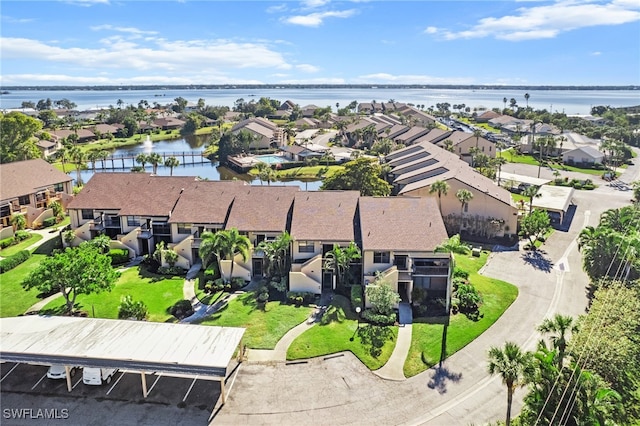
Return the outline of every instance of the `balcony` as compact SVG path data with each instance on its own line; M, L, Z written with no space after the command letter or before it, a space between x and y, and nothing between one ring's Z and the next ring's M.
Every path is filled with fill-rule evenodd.
M413 275L416 276L449 276L449 266L420 266L414 268Z

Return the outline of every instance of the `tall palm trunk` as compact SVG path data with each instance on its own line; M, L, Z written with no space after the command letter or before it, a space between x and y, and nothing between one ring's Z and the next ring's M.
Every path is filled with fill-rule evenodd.
M513 398L513 392L514 392L512 384L508 384L507 387L507 403L506 422L506 426L510 426L511 418L511 410Z

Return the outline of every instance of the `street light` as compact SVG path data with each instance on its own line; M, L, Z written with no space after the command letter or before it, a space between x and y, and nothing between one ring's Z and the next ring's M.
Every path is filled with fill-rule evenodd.
M354 338L359 329L359 321L361 309L361 307L357 306L355 309L357 316L357 327L354 333L350 339L350 341L354 341Z

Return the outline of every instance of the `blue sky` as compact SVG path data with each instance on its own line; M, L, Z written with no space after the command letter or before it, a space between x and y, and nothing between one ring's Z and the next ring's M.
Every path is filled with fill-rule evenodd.
M493 84L516 85L640 85L640 2L636 0L499 1L330 1L326 0L290 1L119 1L115 0L23 1L2 1L0 8L0 84L5 85L256 84Z

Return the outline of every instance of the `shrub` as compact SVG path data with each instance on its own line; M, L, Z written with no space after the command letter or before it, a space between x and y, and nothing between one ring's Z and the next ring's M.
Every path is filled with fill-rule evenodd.
M455 267L453 273L453 278L462 278L463 280L467 280L469 277L469 272L465 270L459 269L461 268Z
M145 320L148 315L148 309L143 301L134 301L131 295L125 295L122 299L118 309L118 319L126 319Z
M206 268L203 273L206 280L213 280L219 277L219 274L214 264L207 266L207 270Z
M288 291L287 294L287 300L291 303L298 305L314 303L316 295L310 292L302 292Z
M164 260L167 262L170 268L173 268L178 259L178 254L174 251L169 249L163 251Z
M43 220L42 225L44 227L49 227L53 226L57 224L57 219L55 216Z
M0 273L3 273L12 269L16 267L20 264L24 262L30 257L31 253L27 250L23 250L0 261Z
M14 244L15 242L15 240L12 236L11 238L7 238L0 240L0 249L3 249L8 247Z
M384 314L376 313L371 309L367 309L362 312L362 318L368 322L377 325L390 325L394 324L396 320L396 315L394 311L388 314Z
M167 267L162 266L157 268L157 273L163 275L183 275L187 272L184 269L178 266L168 267Z
M190 301L188 300L180 300L173 305L170 309L170 314L174 316L179 319L183 319L192 315L194 311Z
M111 259L111 264L113 265L117 265L121 264L126 263L129 261L129 254L128 250L124 249L111 249L107 254Z
M354 309L358 307L362 308L363 302L363 289L361 285L354 285L352 286L351 287L351 303Z
M230 284L230 288L233 292L242 288L246 285L246 283L244 279L240 277L235 277L231 279Z
M29 234L27 231L21 230L19 230L15 232L14 238L16 241L17 242L22 241L28 239L30 235Z

